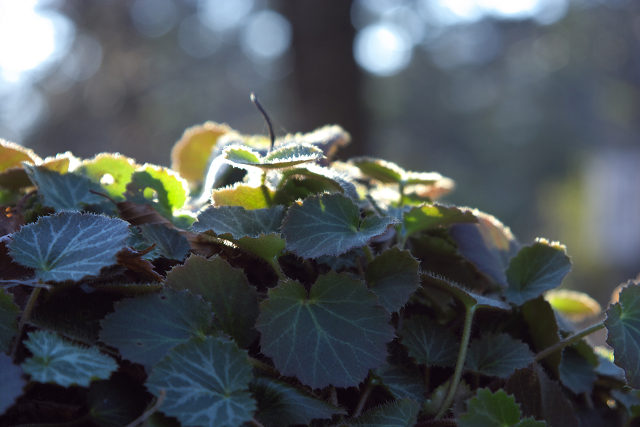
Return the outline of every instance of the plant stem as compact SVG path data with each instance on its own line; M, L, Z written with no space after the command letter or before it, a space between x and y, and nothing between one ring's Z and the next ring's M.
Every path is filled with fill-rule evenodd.
M461 378L466 358L467 351L471 333L471 328L475 311L478 306L474 304L466 307L465 319L460 347L455 369L447 394L441 407L435 417L438 421L446 412L454 400L458 385Z
M256 427L264 427L264 425L254 418L252 418L249 422Z
M42 288L40 287L34 287L30 295L23 312L18 325L18 330L16 335L15 340L11 353L11 358L15 361L16 354L21 341L20 339L25 325L28 320L33 309L38 296Z
M255 368L267 373L275 376L279 376L279 374L277 370L271 366L266 363L265 363L260 360L253 357L249 357L249 363Z
M359 400L356 406L352 415L352 418L357 418L361 414L370 395L374 387L373 383L369 375L364 391L363 391Z
M155 412L156 412L163 402L166 396L166 391L162 388L159 395L153 405L142 413L138 418L126 425L126 427L135 427L142 424Z
M371 250L368 244L365 244L362 248L368 263L370 263L373 259L374 258Z
M558 351L574 343L582 338L595 332L605 327L604 321L602 321L586 328L571 335L549 347L539 352L535 357L535 361L537 362Z

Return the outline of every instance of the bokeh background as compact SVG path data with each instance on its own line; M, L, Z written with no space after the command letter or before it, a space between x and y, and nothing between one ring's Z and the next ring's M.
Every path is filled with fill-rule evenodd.
M502 219L525 244L538 235L566 243L575 265L566 286L586 290L605 304L615 286L640 272L640 0L320 0L0 0L0 137L20 143L45 156L68 150L85 158L102 151L118 151L139 160L168 165L170 148L186 127L209 120L224 122L245 133L266 133L265 124L247 97L254 90L274 121L277 133L308 131L327 123L339 123L353 135L353 142L343 156L367 154L386 158L413 170L435 170L456 180L459 188L445 201L477 207Z

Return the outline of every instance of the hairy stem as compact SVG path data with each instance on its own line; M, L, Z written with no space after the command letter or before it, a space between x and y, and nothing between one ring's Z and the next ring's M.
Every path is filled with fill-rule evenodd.
M146 410L137 418L125 426L128 427L135 427L143 424L152 414L156 412L163 402L166 396L166 391L162 388L159 395L156 399L152 406Z
M369 376L368 380L357 404L354 410L352 417L357 418L362 412L371 393L374 387L371 376Z
M467 351L471 333L471 328L474 315L477 305L471 305L466 308L465 318L461 342L457 360L453 376L446 396L441 407L435 417L436 420L440 419L447 411L453 402L459 382L461 378L466 358Z
M21 341L20 339L24 329L25 324L29 319L31 313L34 307L39 294L42 288L40 287L34 287L30 295L23 312L18 325L18 329L13 346L11 353L11 358L15 361L16 354Z
M539 352L535 357L535 361L537 362L558 351L576 342L582 338L595 332L605 327L604 321L602 321L586 328L573 334L569 336L549 347Z

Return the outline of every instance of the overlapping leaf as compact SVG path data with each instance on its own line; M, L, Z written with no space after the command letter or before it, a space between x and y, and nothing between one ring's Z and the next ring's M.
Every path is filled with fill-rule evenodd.
M133 248L139 250L143 250L154 244L156 245L151 253L147 254L145 258L150 259L154 259L159 257L163 257L168 259L181 261L185 259L190 250L190 245L186 238L176 230L161 224L144 224L139 226L140 235Z
M386 364L375 370L375 374L392 395L397 399L408 398L420 402L424 400L425 386L423 376L421 371L415 367L394 365L390 364Z
M571 264L564 247L557 243L551 243L543 239L537 239L533 245L522 248L509 264L506 274L509 286L506 291L506 296L509 301L519 305L542 294L546 291L555 288L560 285L562 281L571 268Z
M466 288L459 284L437 275L430 272L423 272L422 277L423 287L432 286L445 291L453 296L463 303L467 307L475 306L482 308L505 311L511 310L509 305L496 297L480 295Z
M378 306L376 297L368 291L362 282L347 275L331 272L319 277L308 293L298 281L285 281L269 291L268 299L261 303L259 316L256 327L261 333L261 348L264 354L272 358L277 369L284 375L295 375L301 382L314 388L324 387L331 384L340 387L354 386L361 382L370 370L383 364L386 356L386 343L393 338L393 330L388 323L388 315L382 307Z
M278 232L284 216L284 206L275 206L271 208L247 210L241 207L235 206L224 206L218 207L210 206L198 215L197 221L193 224L192 229L197 232L205 232L210 230L217 234L229 234L235 239L239 239L247 236L252 237L256 237L263 234Z
M77 171L89 177L93 182L101 184L103 190L112 198L119 201L124 200L123 193L125 192L127 184L131 181L132 176L137 166L134 160L117 153L101 153L91 159L83 161Z
M505 333L496 334L488 333L471 342L467 355L466 366L467 369L484 375L502 378L506 378L516 370L530 365L534 360L534 355L526 344L516 339Z
M624 370L628 384L634 388L640 388L640 286L630 282L620 291L618 302L610 306L606 313L607 317L605 321L605 325L608 331L607 342L614 350L614 362Z
M1 139L0 140L0 172L4 172L8 169L21 167L23 162L38 163L42 160L32 150L15 143Z
M24 372L30 375L35 382L52 383L63 386L78 385L87 387L92 380L99 379L107 379L116 370L118 365L114 359L101 353L94 347L83 347L64 340L55 333L43 330L29 333L29 338L24 343L32 354L22 365Z
M11 357L4 354L0 354L0 415L2 415L6 410L12 406L17 399L22 393L25 382L22 378L22 371L20 367L12 363Z
M125 247L129 232L127 223L119 219L98 215L73 212L61 212L51 216L41 217L37 222L22 227L20 231L13 235L13 239L8 245L10 254L17 263L35 269L37 277L44 281L56 281L79 280L90 275L97 275L102 268L116 263L116 254Z
M118 349L123 357L134 362L149 366L157 362L172 348L187 341L193 337L203 337L210 328L212 319L210 305L197 296L193 295L186 291L177 291L166 288L163 292L122 300L115 305L115 312L106 316L101 323L102 327L100 334L101 341Z
M555 344L560 341L559 328L556 320L556 316L550 304L542 297L527 301L521 308L523 317L526 324L533 348L533 350L539 352ZM561 352L556 352L544 358L543 362L556 373L561 360Z
M174 267L167 275L166 286L175 289L187 289L194 294L201 295L205 301L210 303L214 313L217 327L232 337L243 347L249 346L257 335L254 326L258 313L258 302L256 288L251 286L242 270L231 266L227 261L217 256L208 259L198 256L190 256L183 265Z
M247 209L263 209L271 206L271 202L274 196L275 192L266 186L260 186L258 187L240 183L232 186L213 190L211 197L214 206L218 207L223 206L238 206Z
M316 193L327 192L339 192L355 200L359 198L355 185L351 182L342 174L332 169L313 164L308 164L301 167L288 169L282 171L282 177L278 186L278 198L284 201L293 200L298 196L302 198L306 197L311 189ZM293 180L297 184L296 187L303 185L307 189L306 194L301 195L297 194L289 194L290 185Z
M13 302L13 296L2 289L0 289L0 353L7 352L9 349L13 338L17 332L17 319L19 311L19 307Z
M537 421L532 418L527 418L521 421L521 411L513 396L507 394L504 390L500 389L493 394L489 389L483 388L478 390L476 396L468 401L467 412L459 417L458 422L459 426L464 427L485 427L489 426L520 427L544 427L546 424L542 421Z
M383 217L372 215L361 218L359 209L356 204L346 197L340 194L324 194L305 199L301 205L294 205L289 209L282 227L288 249L303 257L314 258L324 255L339 255L353 248L365 245L374 237L381 235L395 220L390 217Z
M562 384L576 394L585 393L590 393L597 378L593 365L574 348L569 347L562 350L562 359L559 366L559 377Z
M139 203L145 203L152 204L158 208L163 214L170 215L176 210L182 208L186 201L188 194L188 190L187 183L172 170L158 166L147 164L138 169L131 177L131 181L126 186L126 194L127 200Z
M420 286L419 264L409 251L403 251L396 247L394 247L382 253L372 260L367 267L365 274L366 280L369 287L378 297L382 306L389 312L395 312L405 305L411 295Z
M438 324L425 316L413 316L403 322L402 329L400 330L401 342L408 350L410 355L417 363L429 366L440 366L449 367L455 364L457 352L459 347L458 341L453 333L445 327Z
M420 410L420 404L410 399L400 399L369 410L361 416L355 419L353 423L348 424L349 427L412 427L416 425L417 417Z
M89 204L97 204L105 200L98 195L90 192L90 190L99 192L103 189L86 177L72 173L68 173L62 174L44 167L25 164L24 167L31 180L38 188L38 192L42 195L44 204L58 210L78 210Z
M251 420L257 404L248 391L249 384L252 378L252 369L245 351L239 349L234 343L220 338L208 337L202 341L192 340L175 348L163 359L155 365L146 383L147 388L156 396L165 395L160 411L179 420L183 426L220 427L239 427L244 423Z
M554 309L572 321L577 322L584 320L590 317L597 316L601 311L600 304L590 296L582 292L564 289L553 289L545 294L545 298Z
M292 143L280 146L273 150L264 157L257 151L245 146L228 146L223 150L222 155L228 162L237 167L256 167L264 169L278 169L290 167L309 162L320 160L323 156L322 150L312 145Z
M418 232L438 227L445 227L453 224L464 223L476 223L477 219L470 210L464 210L458 207L435 204L429 204L419 207L415 207L403 214L403 224L406 235L409 236Z
M140 415L144 410L148 400L146 391L140 383L127 376L114 374L109 380L95 381L91 383L87 396L87 400L88 412L93 423L100 427L119 427L126 426Z

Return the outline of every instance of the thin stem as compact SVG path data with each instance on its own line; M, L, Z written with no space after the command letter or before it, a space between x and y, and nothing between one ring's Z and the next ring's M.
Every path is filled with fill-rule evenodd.
M32 311L34 307L38 296L42 288L40 287L34 287L30 295L23 312L18 325L18 330L16 335L15 340L11 353L11 357L15 362L15 359L19 345L21 341L20 339L25 325L29 318Z
M337 391L335 387L336 386L331 386L329 390L330 395L329 398L331 404L337 407L338 405L339 407L338 400Z
M362 247L364 253L368 263L369 263L374 260L372 259L374 258L372 252L368 244Z
M264 118L267 124L270 138L270 147L269 151L273 150L274 145L275 141L275 136L270 118L262 106L253 92L250 95L250 99L252 103L256 106Z
M251 365L255 368L267 373L275 376L279 375L278 371L274 368L266 363L263 362L253 357L249 357L249 361Z
M576 342L582 338L595 332L605 327L604 321L602 321L586 328L573 334L569 336L549 347L539 352L535 357L535 361L537 362L562 349Z
M166 396L166 391L162 388L159 395L153 405L142 413L138 418L126 425L126 427L135 427L144 423L152 414L156 412L163 402Z
M357 418L362 412L371 393L374 387L372 380L370 375L369 377L364 390L362 393L353 413L352 418Z
M471 333L471 328L475 311L478 305L471 305L466 308L465 318L459 352L453 376L445 399L438 413L436 414L435 419L438 420L444 415L451 405L455 396L459 382L461 378L466 358L467 351Z
M253 417L250 421L250 424L254 425L256 427L264 427L264 425L254 418Z

